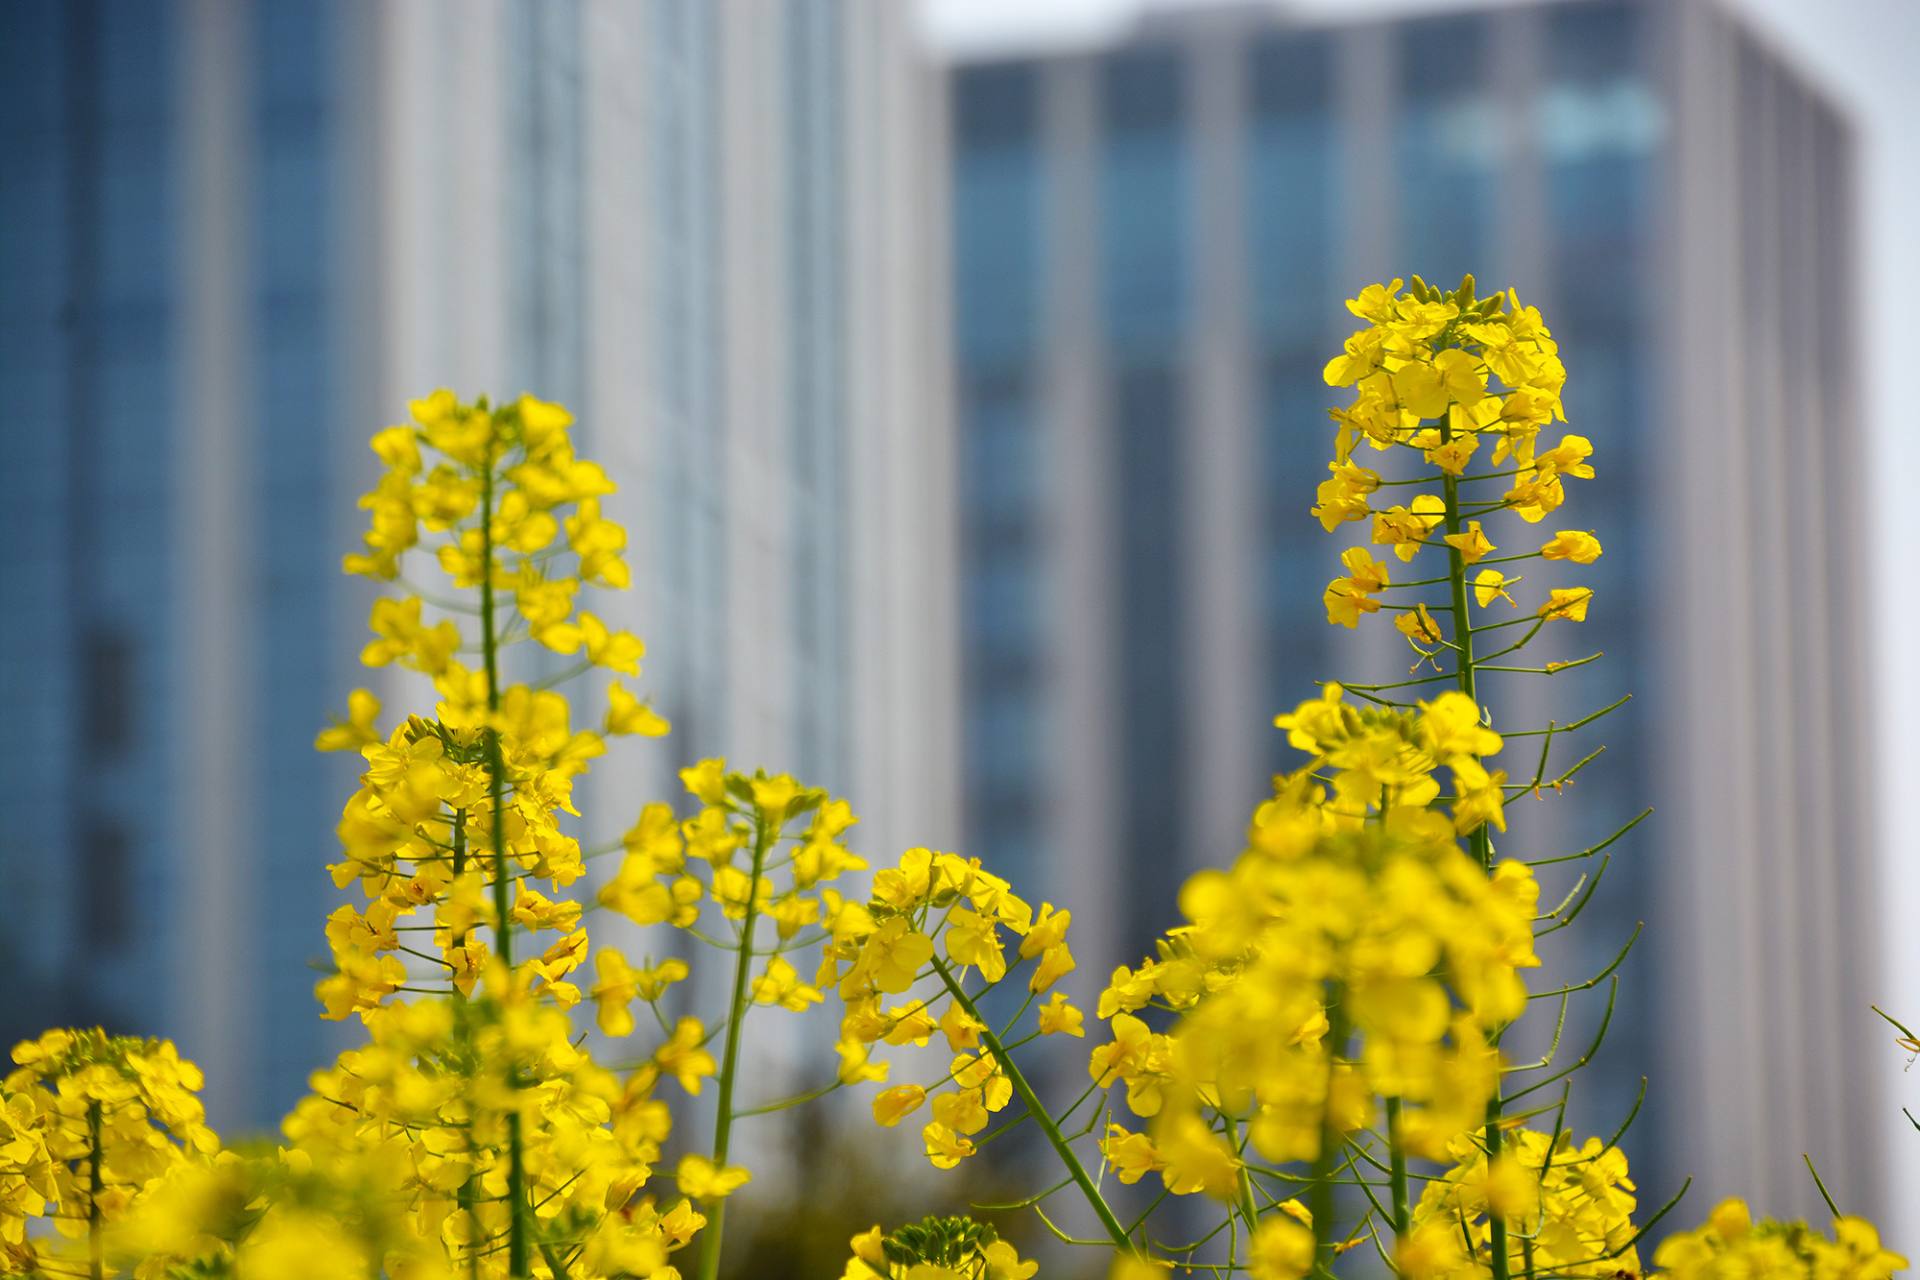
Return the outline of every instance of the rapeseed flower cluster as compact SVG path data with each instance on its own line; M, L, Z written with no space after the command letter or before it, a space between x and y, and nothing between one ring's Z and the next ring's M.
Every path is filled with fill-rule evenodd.
M1505 1222L1509 1274L1574 1271L1605 1258L1613 1270L1630 1275L1642 1274L1635 1245L1640 1235L1633 1222L1637 1191L1619 1149L1594 1137L1576 1145L1569 1134L1516 1129L1507 1133L1503 1150L1493 1158L1469 1135L1454 1140L1454 1164L1443 1177L1428 1183L1412 1213L1411 1228L1398 1258L1404 1273L1419 1280L1485 1276L1494 1218Z
M890 1128L928 1102L930 1117L921 1130L925 1153L934 1167L951 1168L978 1151L974 1139L1014 1098L1007 1048L981 1014L977 1000L1031 960L1024 997L1015 1024L1076 965L1065 939L1071 916L1044 903L1037 913L1005 880L982 869L979 860L917 848L874 876L872 897L864 904L845 900L832 914L817 983L837 989L843 1008L839 1046L843 1082L887 1080L892 1063L872 1060L875 1045L926 1047L937 1035L953 1056L944 1076L928 1084L901 1082L881 1092L872 1100L875 1119ZM1084 1035L1082 1014L1056 991L1036 1010L1036 1035ZM965 980L976 973L980 984L969 994Z
M1907 1260L1883 1247L1877 1229L1859 1217L1836 1216L1830 1237L1802 1223L1753 1222L1747 1206L1737 1199L1722 1202L1699 1229L1671 1236L1656 1250L1655 1261L1662 1274L1674 1280L1745 1280L1750 1277L1786 1280L1880 1280L1907 1266Z
M335 970L315 988L327 1018L359 1017L369 1038L320 1073L283 1128L294 1149L318 1168L346 1168L373 1150L398 1169L410 1238L438 1242L449 1270L471 1274L593 1276L660 1273L706 1222L686 1188L662 1201L652 1186L672 1121L657 1088L667 1079L691 1094L716 1070L703 1026L691 1017L669 1028L637 1067L604 1069L582 1045L574 1021L591 948L581 903L567 893L585 874L585 856L566 819L577 816L573 786L617 734L662 735L668 726L617 678L638 676L643 643L583 606L588 590L628 586L624 530L603 516L599 502L615 488L599 466L574 454L567 411L526 396L500 407L440 392L412 404L413 421L373 438L386 471L362 504L371 513L363 553L346 558L347 571L405 584L406 555L427 538L446 586L436 598L413 589L375 602L363 663L413 670L433 682L435 714L406 716L381 736L375 696L356 691L345 720L319 737L321 749L357 749L368 765L338 827L343 851L332 878L364 901L339 907L326 924ZM506 651L517 641L578 660L568 675L607 671L607 715L596 728L575 727L567 698L553 688L505 680ZM639 975L610 947L593 956L601 981L590 989L603 1030L633 1034L623 1006L652 977L654 997L673 975Z
M1484 776L1479 755L1499 748L1458 694L1446 693L1414 713L1353 708L1337 688L1281 720L1312 761L1275 780L1275 795L1253 815L1247 849L1229 871L1203 873L1190 880L1179 903L1190 923L1170 933L1156 959L1116 971L1098 1006L1115 1039L1094 1049L1090 1070L1099 1085L1125 1084L1127 1110L1156 1124L1150 1143L1116 1127L1107 1144L1130 1153L1123 1181L1154 1167L1176 1194L1204 1190L1230 1201L1238 1192L1242 1159L1225 1132L1244 1129L1248 1145L1266 1162L1313 1161L1327 1143L1377 1122L1383 1097L1402 1101L1402 1139L1412 1152L1441 1159L1455 1136L1481 1121L1502 1067L1489 1039L1523 1012L1527 996L1518 971L1537 965L1531 928L1538 890L1525 864L1504 862L1490 878L1459 846L1453 820L1432 808L1443 760L1455 776ZM1160 1010L1175 1019L1166 1033L1148 1032L1137 1011ZM1217 1175L1200 1177L1193 1160L1212 1163Z
M1576 1140L1563 1126L1574 1065L1508 1060L1502 1039L1533 1001L1618 989L1612 969L1557 990L1528 991L1539 940L1575 919L1605 864L1544 912L1533 866L1589 859L1633 825L1573 858L1500 857L1511 803L1560 791L1592 755L1553 773L1551 748L1585 724L1496 731L1479 684L1486 670L1547 677L1596 658L1505 663L1552 622L1585 620L1590 589L1525 583L1526 561L1592 565L1603 549L1590 530L1535 531L1594 470L1586 437L1561 433L1564 368L1543 317L1513 296L1436 289L1417 279L1367 287L1347 305L1365 324L1325 370L1354 400L1333 412L1332 460L1312 511L1328 531L1364 523L1371 539L1346 549L1322 602L1334 626L1385 611L1416 658L1406 681L1334 684L1274 721L1300 757L1255 807L1233 864L1193 876L1152 956L1113 971L1091 1011L1058 989L1074 968L1068 909L1030 903L973 857L915 847L874 872L846 841L857 820L847 802L789 776L706 759L680 770L686 801L647 803L616 845L581 848L574 784L620 735L663 736L669 726L636 690L643 643L589 608L592 591L627 587L626 532L602 512L614 483L573 448L569 412L527 396L501 405L436 391L372 441L384 470L363 501L368 529L344 568L393 588L373 605L363 663L416 674L432 687L431 705L383 724L381 699L361 689L315 746L358 754L366 766L340 820L333 883L354 896L324 923L332 964L315 987L322 1017L357 1024L365 1038L314 1075L274 1149L225 1150L203 1121L200 1073L167 1043L61 1030L20 1045L0 1089L0 1273L319 1280L593 1280L717 1278L727 1205L752 1174L730 1160L736 1123L862 1084L878 1126L915 1122L927 1161L950 1170L1017 1125L1034 1124L1066 1177L1025 1201L1061 1239L1107 1246L1125 1280L1189 1269L1275 1280L1325 1276L1363 1247L1407 1280L1639 1276L1649 1216L1614 1136ZM1864 1221L1836 1213L1832 1231L1763 1222L1732 1200L1653 1251L1655 1273L1681 1280L1880 1280L1905 1265ZM1038 1266L971 1219L933 1218L854 1237L844 1280L1029 1280ZM747 1018L763 1007L802 1015L833 997L838 1026L831 1077L788 1098L739 1100ZM1066 1106L1043 1103L1022 1051L1041 1040L1082 1045L1086 1072ZM685 1012L698 943L730 958L726 1008L709 1020ZM590 940L595 911L674 940L658 958ZM1220 1225L1186 1244L1162 1239L1161 1201L1193 1197ZM711 1140L674 1133L672 1105L714 1086ZM1099 1224L1092 1242L1064 1233L1046 1203L1070 1188ZM581 724L558 684L599 681L602 713ZM1518 736L1542 738L1533 777L1521 780L1501 758ZM1111 1182L1159 1191L1130 1222L1110 1203ZM638 1043L616 1067L589 1048L588 1020L606 1040ZM513 645L538 652L539 681L509 678ZM589 862L618 858L587 896Z
M1521 666L1510 660L1552 622L1583 622L1594 594L1582 585L1530 589L1516 567L1531 561L1592 565L1603 549L1591 530L1528 531L1567 505L1571 482L1593 478L1592 442L1576 433L1543 438L1560 421L1566 372L1544 318L1510 293L1478 299L1470 277L1451 292L1403 281L1370 286L1347 305L1366 324L1325 369L1328 384L1355 389L1352 403L1333 411L1333 456L1311 512L1329 532L1359 522L1371 538L1344 551L1322 602L1334 626L1386 611L1416 658L1406 681L1336 685L1275 721L1304 759L1252 814L1245 848L1231 867L1194 876L1179 899L1185 922L1159 939L1154 956L1114 972L1093 1013L1107 1028L1091 1047L1092 1117L1068 1132L1087 1095L1055 1113L1030 1105L1070 1177L1030 1203L1076 1186L1118 1254L1116 1277L1201 1266L1271 1280L1330 1275L1341 1256L1364 1246L1404 1277L1638 1276L1644 1233L1675 1201L1636 1223L1637 1191L1615 1136L1575 1141L1563 1125L1570 1079L1594 1052L1558 1067L1559 1032L1540 1061L1507 1061L1501 1039L1536 998L1559 998L1604 989L1610 1014L1620 959L1588 981L1530 995L1524 977L1539 964L1535 941L1568 925L1589 899L1604 862L1545 912L1531 863L1495 854L1512 800L1562 791L1590 758L1550 775L1551 748L1613 707L1568 726L1496 733L1479 686L1486 670L1549 677L1599 656ZM1155 1177L1164 1196L1209 1196L1222 1207L1221 1227L1191 1244L1167 1244L1152 1232L1153 1207L1123 1226L1101 1187L1108 1172L1123 1186ZM891 980L902 984L939 965L926 934L910 924L880 939ZM1517 781L1497 759L1514 735L1543 739L1532 778ZM1903 1263L1843 1218L1835 1229L1882 1273ZM884 1125L920 1105L922 1085L887 1089L874 1104ZM1560 1101L1507 1118L1507 1104L1558 1083ZM996 1047L997 1071L1021 1097L1031 1092L1019 1064ZM1743 1271L1745 1254L1720 1275L1807 1275L1777 1260ZM1690 1253L1661 1251L1659 1265L1679 1271ZM1556 1121L1546 1134L1520 1123L1543 1113ZM1439 568L1404 571L1431 547ZM1567 862L1592 858L1635 823L1611 837Z
M0 1081L0 1265L0 1274L84 1269L84 1256L69 1243L86 1237L98 1248L101 1231L132 1211L150 1186L177 1166L218 1153L220 1142L207 1126L199 1096L203 1074L167 1041L108 1035L104 1031L55 1029L13 1048L14 1069ZM35 1220L50 1222L62 1240L30 1239L27 1226Z

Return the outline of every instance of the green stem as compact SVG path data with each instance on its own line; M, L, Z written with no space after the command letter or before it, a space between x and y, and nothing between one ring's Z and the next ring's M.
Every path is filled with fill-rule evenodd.
M1333 1114L1333 1076L1348 1037L1348 1023L1343 994L1337 984L1329 983L1326 1015L1329 1029L1326 1034L1328 1077L1320 1146L1312 1165L1309 1205L1316 1245L1316 1264L1319 1273L1331 1277L1333 1256L1338 1237L1335 1227L1335 1173L1344 1136L1335 1125Z
M1246 1166L1244 1160L1245 1144L1239 1135L1238 1128L1231 1116L1225 1116L1229 1143L1234 1146L1236 1158L1242 1162L1239 1181L1240 1209L1246 1220L1247 1231L1251 1234L1258 1228L1258 1210L1252 1183L1252 1173Z
M453 874L457 877L464 873L468 855L466 836L466 809L455 810L451 825ZM449 993L455 1007L456 1028L461 1044L471 1048L471 1022L466 998L456 984ZM474 1223L475 1187L477 1175L470 1174L456 1191L456 1204L466 1214L469 1224ZM468 1280L478 1280L480 1253L478 1244L470 1244L466 1251ZM465 1130L467 1155L470 1169L478 1166L470 1118ZM456 945L464 945L466 938L464 933L452 939Z
M1385 1100L1390 1166L1389 1172L1393 1221L1397 1242L1404 1239L1410 1229L1410 1216L1407 1163L1402 1126L1402 1100L1398 1097L1390 1097Z
M1029 1115L1041 1129L1058 1157L1098 1218L1116 1248L1125 1253L1137 1253L1133 1243L1054 1120L1047 1111L999 1038L940 958L936 953L932 958L933 967L952 997L965 1013L982 1027L981 1038L1002 1073L1006 1075Z
M89 1172L88 1234L92 1280L104 1280L105 1273L103 1243L101 1231L102 1219L100 1197L104 1184L102 1165L101 1103L97 1099L89 1101L87 1109Z
M731 1127L734 1116L732 1107L743 1021L747 1009L759 881L774 833L765 817L757 817L751 874L740 932L722 1063L718 1081L717 1113L712 1159L715 1167L725 1167L728 1157ZM725 1205L725 1199L717 1200L707 1212L708 1222L701 1234L700 1280L715 1280L719 1273Z
M489 780L491 849L494 861L494 929L497 955L510 971L512 966L512 932L508 891L509 876L504 836L504 762L497 728L490 722L483 733ZM500 706L498 661L499 641L496 635L492 535L493 458L490 451L483 468L481 514L481 612L482 646L490 719ZM517 1278L531 1275L523 1132L520 1112L516 1105L507 1115L509 1157L507 1194L509 1210L508 1275Z
M1453 606L1451 621L1454 647L1457 653L1459 689L1478 706L1474 636L1468 613L1465 564L1460 549L1448 543L1449 587ZM1500 1214L1490 1212L1489 1261L1493 1280L1510 1280L1506 1222ZM1500 1154L1502 1140L1500 1121L1503 1105L1497 1087L1488 1104L1484 1134L1489 1164ZM1460 533L1463 522L1456 478L1443 476L1444 522L1448 535ZM1470 836L1471 850L1484 869L1491 874L1494 856L1488 826L1483 822ZM1449 422L1444 415L1439 424L1443 444L1452 437Z

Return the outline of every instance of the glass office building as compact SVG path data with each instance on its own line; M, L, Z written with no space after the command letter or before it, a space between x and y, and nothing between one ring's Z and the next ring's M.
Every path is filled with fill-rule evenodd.
M958 804L946 795L955 695L945 568L944 267L929 191L934 79L913 53L905 12L884 0L715 7L700 0L497 0L358 7L317 0L166 6L124 0L26 0L0 8L0 142L11 177L0 186L0 392L11 407L1 427L0 714L5 769L25 802L0 837L0 880L8 910L0 1036L73 1021L170 1036L206 1068L215 1122L239 1131L270 1126L349 1030L321 1022L312 992L324 916L338 899L325 870L357 762L312 752L312 738L358 682L403 699L420 693L356 666L370 591L338 573L373 467L365 439L431 387L562 399L577 411L583 443L623 484L608 507L631 531L635 589L607 612L650 642L646 683L677 732L605 763L581 798L597 839L625 830L642 800L678 794L673 769L705 754L790 770L853 798L870 849L952 842Z
M1657 812L1618 845L1586 917L1551 940L1544 986L1600 971L1645 920L1605 1051L1579 1087L1578 1124L1608 1133L1650 1078L1648 1107L1626 1142L1652 1205L1692 1172L1704 1203L1742 1188L1768 1211L1816 1208L1799 1153L1842 1172L1849 1203L1871 1204L1888 1123L1873 1083L1871 891L1858 633L1846 621L1859 512L1818 461L1854 447L1848 326L1851 156L1847 128L1823 96L1714 5L1577 0L1348 26L1296 26L1249 7L1167 12L1109 47L967 61L952 72L955 338L962 522L966 827L971 848L1042 894L1121 922L1091 939L1079 979L1088 992L1172 921L1173 891L1193 869L1232 858L1267 776L1291 755L1269 720L1329 678L1381 678L1411 662L1390 627L1335 632L1319 603L1341 547L1307 513L1331 447L1321 366L1355 324L1340 300L1394 275L1514 285L1549 317L1569 368L1569 427L1594 439L1599 477L1570 496L1569 517L1603 541L1591 621L1546 643L1607 657L1544 682L1511 677L1488 695L1509 729L1567 720L1635 693L1584 739L1609 746L1562 797L1514 802L1509 855L1544 858L1590 846L1647 805ZM1598 1020L1599 1001L1569 1018L1569 1045ZM1792 506L1791 533L1763 512L1769 494Z

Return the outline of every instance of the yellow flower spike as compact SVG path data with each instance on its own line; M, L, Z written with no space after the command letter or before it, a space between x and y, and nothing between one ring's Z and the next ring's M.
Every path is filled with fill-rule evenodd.
M1495 599L1506 599L1510 605L1515 603L1507 590L1508 586L1518 582L1518 578L1509 578L1497 569L1483 569L1474 578L1473 589L1476 602L1482 608L1489 607Z

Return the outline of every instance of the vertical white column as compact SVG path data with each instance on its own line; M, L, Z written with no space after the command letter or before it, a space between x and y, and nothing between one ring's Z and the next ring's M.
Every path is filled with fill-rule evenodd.
M664 434L648 392L656 371L656 312L648 288L648 252L659 195L651 178L647 9L613 0L585 0L581 11L584 286L583 320L585 397L591 411L574 433L582 449L604 465L620 490L602 500L604 512L629 530L628 562L635 582L628 592L601 592L591 607L609 622L654 642L656 620L645 611L657 523L648 500L664 462ZM684 744L671 737L664 743L636 739L614 743L609 758L597 764L586 786L592 806L582 805L589 837L597 843L614 839L633 822L639 795L669 797L678 790L665 761L682 757ZM644 697L663 692L645 661L640 681L626 681ZM576 719L584 728L599 711L576 708ZM612 859L589 874L612 875Z
M1125 889L1113 794L1119 778L1115 715L1114 590L1116 529L1110 504L1115 468L1107 422L1099 301L1098 256L1100 135L1097 62L1072 57L1043 72L1041 129L1050 180L1044 210L1044 352L1041 420L1053 434L1045 463L1059 504L1045 516L1049 601L1046 685L1056 692L1044 755L1059 768L1040 832L1051 866L1059 869L1053 895L1073 905L1083 969L1096 976L1118 961L1118 927ZM1088 976L1083 984L1098 991L1099 978Z
M1739 127L1757 142L1757 162L1743 162L1744 146L1731 154L1744 224L1741 286L1745 303L1735 315L1746 409L1736 429L1746 444L1743 467L1738 453L1727 453L1725 464L1747 480L1743 585L1752 654L1749 697L1740 712L1754 772L1753 806L1758 831L1745 865L1729 871L1752 880L1759 907L1751 949L1763 966L1748 979L1767 996L1752 1010L1767 1124L1761 1156L1768 1204L1810 1210L1818 1200L1792 1159L1811 1150L1809 1117L1823 1109L1807 1079L1809 1048L1824 1021L1811 1005L1827 1006L1833 958L1768 943L1773 939L1809 937L1804 897L1809 860L1795 830L1809 796L1809 776L1795 764L1804 729L1798 700L1794 612L1812 603L1788 577L1799 484L1788 468L1789 434L1806 426L1789 418L1783 308L1790 303L1782 288L1785 213L1794 177L1782 170L1782 130L1789 128L1793 104L1776 69L1769 65L1758 77L1742 73L1735 90L1758 91L1760 102L1739 104Z
M719 271L722 315L727 483L728 633L729 721L723 740L737 765L778 767L792 756L791 623L785 604L791 587L788 486L789 311L784 170L782 12L778 7L726 5L714 15L722 87L718 153L721 219Z
M863 815L861 846L886 859L913 845L959 847L958 481L948 351L950 308L945 80L913 52L910 9L884 0L854 0L844 20L843 129L847 185L844 229L850 508L848 514L852 625L848 629L855 809Z
M1848 1067L1848 1088L1827 1091L1845 1111L1815 1137L1824 1152L1844 1153L1843 1184L1832 1189L1849 1209L1889 1226L1888 1245L1910 1255L1920 1244L1915 1224L1899 1223L1893 1206L1905 1203L1899 1173L1907 1150L1892 1082L1904 1061L1887 1052L1888 1031L1868 1006L1888 1007L1901 968L1890 958L1899 928L1897 882L1885 871L1895 829L1882 806L1905 793L1876 749L1882 725L1896 719L1884 709L1898 703L1876 661L1873 628L1861 624L1859 602L1870 600L1879 583L1867 533L1873 505L1862 499L1852 458L1872 457L1885 466L1865 428L1862 405L1861 302L1864 287L1859 256L1864 230L1859 208L1862 174L1856 133L1837 109L1823 102L1804 162L1816 177L1809 185L1815 208L1801 243L1815 295L1823 300L1816 319L1818 363L1806 393L1822 412L1820 464L1805 480L1822 491L1825 542L1817 552L1830 603L1812 615L1824 647L1806 657L1811 706L1818 707L1823 734L1806 745L1810 758L1825 761L1826 807L1811 829L1834 856L1823 928L1836 942L1842 998L1833 1002L1842 1019L1832 1044Z
M1338 36L1335 48L1334 105L1339 155L1337 178L1345 236L1338 248L1342 297L1352 297L1369 282L1388 282L1415 269L1398 259L1398 213L1406 198L1395 180L1394 95L1394 28L1383 22L1351 27ZM1405 642L1389 623L1341 633L1331 652L1337 654L1338 670L1311 673L1313 677L1388 681L1405 677ZM1326 350L1333 353L1360 322L1340 308ZM1327 578L1335 576L1339 548L1346 544L1330 538L1326 549ZM1391 455L1377 455L1373 465ZM1339 401L1330 394L1327 404Z
M1272 711L1263 704L1266 683L1255 614L1261 570L1253 550L1260 546L1257 412L1249 384L1257 364L1249 336L1249 249L1246 225L1247 73L1252 44L1238 23L1199 29L1188 53L1188 136L1195 160L1191 204L1196 293L1186 355L1189 422L1181 448L1183 573L1191 591L1183 647L1195 687L1185 700L1187 721L1186 793L1191 799L1189 856L1195 867L1225 865L1242 848L1248 813L1262 792L1260 750Z
M1670 1059L1662 1112L1674 1118L1668 1141L1691 1155L1703 1204L1754 1186L1765 1156L1755 1104L1762 1095L1762 1046L1754 1038L1761 1011L1758 885L1749 862L1762 834L1756 822L1752 656L1742 621L1752 616L1747 575L1680 571L1662 576L1653 649L1667 663L1668 731L1655 735L1659 845L1677 852L1657 869L1657 899L1674 905L1667 914L1674 980L1662 1005L1668 1020L1660 1038L1690 1049ZM1731 161L1738 140L1733 54L1720 18L1701 6L1675 6L1670 81L1675 121L1664 184L1668 192L1659 277L1670 281L1679 302L1662 309L1656 349L1670 353L1661 401L1674 410L1652 433L1671 447L1654 505L1672 516L1654 546L1693 565L1743 565L1751 519L1747 479L1727 462L1746 456L1745 423L1752 410L1737 336L1726 323L1687 323L1690 315L1738 316L1742 308L1740 219Z
M231 0L192 0L181 27L179 74L183 147L178 285L182 358L177 420L180 425L179 469L173 479L180 569L175 599L180 721L179 732L181 848L186 859L179 900L170 905L176 961L168 1018L185 1053L206 1069L210 1120L217 1125L244 1114L257 1082L240 1074L253 1059L247 1040L255 1023L249 942L259 922L251 843L256 829L249 767L254 685L250 533L257 495L246 394L248 136L247 28L244 8Z

